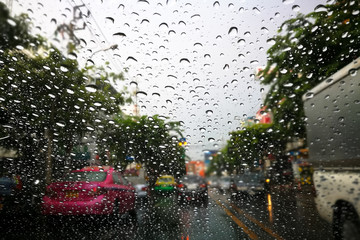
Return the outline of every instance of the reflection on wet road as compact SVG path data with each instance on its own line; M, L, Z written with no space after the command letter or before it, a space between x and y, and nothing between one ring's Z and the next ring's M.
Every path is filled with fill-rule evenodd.
M318 217L311 194L305 193L274 193L261 196L245 197L235 200L230 200L230 194L220 194L214 190L209 190L210 201L207 207L195 203L183 205L179 205L175 196L161 196L142 203L138 208L136 221L128 215L124 215L119 218L111 217L64 217L50 218L23 216L10 216L1 220L1 229L4 234L1 239L102 239L190 239L194 240L209 239L317 239L331 239L330 226Z

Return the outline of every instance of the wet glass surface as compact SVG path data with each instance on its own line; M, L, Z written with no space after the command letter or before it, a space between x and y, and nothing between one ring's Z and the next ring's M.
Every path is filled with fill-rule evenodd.
M360 239L359 171L360 67L360 5L358 0L333 1L329 0L307 1L286 0L278 1L146 1L93 1L77 0L55 1L34 0L26 1L0 1L0 239L311 239Z

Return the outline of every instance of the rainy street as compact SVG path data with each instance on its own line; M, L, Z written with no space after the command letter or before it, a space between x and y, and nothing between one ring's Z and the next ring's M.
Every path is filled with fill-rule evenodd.
M205 240L259 239L320 240L330 239L360 240L360 0L263 0L253 1L121 0L117 1L91 0L0 0L0 240L54 239Z
M105 218L79 217L68 217L45 219L41 217L24 218L12 216L3 220L1 225L6 227L2 230L2 239L66 239L70 238L75 239L195 239L220 239L225 236L230 239L332 239L330 225L320 218L317 214L311 193L306 191L293 193L284 193L274 192L263 197L245 197L232 202L229 194L221 194L215 189L209 189L210 200L207 208L194 202L180 208L174 196L163 196L139 204L136 221L132 220L129 215L124 214L117 219L109 217Z

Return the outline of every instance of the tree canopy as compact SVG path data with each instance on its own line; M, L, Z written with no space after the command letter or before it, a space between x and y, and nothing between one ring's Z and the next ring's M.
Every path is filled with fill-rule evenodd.
M274 113L274 123L280 127L285 137L305 137L305 128L302 95L329 76L359 56L360 42L360 26L359 1L346 0L342 1L338 1L331 5L318 5L315 10L307 15L300 14L295 18L285 21L278 31L278 35L273 38L274 44L268 51L268 60L266 68L260 72L262 79L262 84L270 85L270 90L268 93L264 104L268 106Z

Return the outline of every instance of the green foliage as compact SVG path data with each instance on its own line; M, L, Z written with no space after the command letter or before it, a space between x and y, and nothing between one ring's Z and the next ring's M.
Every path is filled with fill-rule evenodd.
M33 169L35 164L37 169L41 171L44 159L54 157L63 162L70 157L75 146L81 143L81 138L86 135L96 137L97 133L102 131L103 125L109 122L114 114L121 115L120 105L131 100L124 98L124 92L118 92L111 86L110 81L116 81L124 79L122 74L108 73L102 68L80 69L76 60L66 59L58 49L45 45L40 36L36 37L31 37L25 14L11 19L5 6L0 3L0 12L4 13L0 17L0 39L1 43L0 58L0 92L1 126L0 145L6 149L17 149L19 154L19 163L23 163L23 168L28 167ZM90 83L96 87L97 91L88 91L86 86Z
M0 50L12 49L18 46L21 47L27 47L30 45L35 46L35 42L37 45L41 42L41 38L35 38L29 34L29 23L27 15L23 14L15 18L10 17L10 13L5 4L0 2Z
M305 137L305 128L302 95L335 72L359 56L360 42L360 26L359 1L354 1L346 0L344 1L339 1L331 5L319 7L318 10L307 15L298 15L296 18L285 21L279 30L279 34L274 38L275 43L268 51L268 62L266 68L261 72L263 84L271 85L270 90L264 103L274 112L274 123L284 134L284 138L293 137Z
M101 152L111 151L112 156L110 162L123 168L128 164L125 157L132 156L135 160L135 162L143 164L151 172L158 174L162 172L176 175L184 172L185 160L182 156L184 153L184 149L178 145L178 137L175 135L181 135L179 122L167 122L156 115L151 117L145 116L138 117L124 116L118 116L115 120L114 126L108 125L106 129L101 136L99 145L104 147Z
M235 167L239 171L245 166L253 168L255 162L259 162L265 156L270 154L277 155L281 155L285 148L286 141L282 140L283 139L282 134L276 126L269 124L255 124L255 125L243 129L243 130L232 132L230 133L231 137L229 141L225 150L224 154L228 158L226 162L231 166Z

